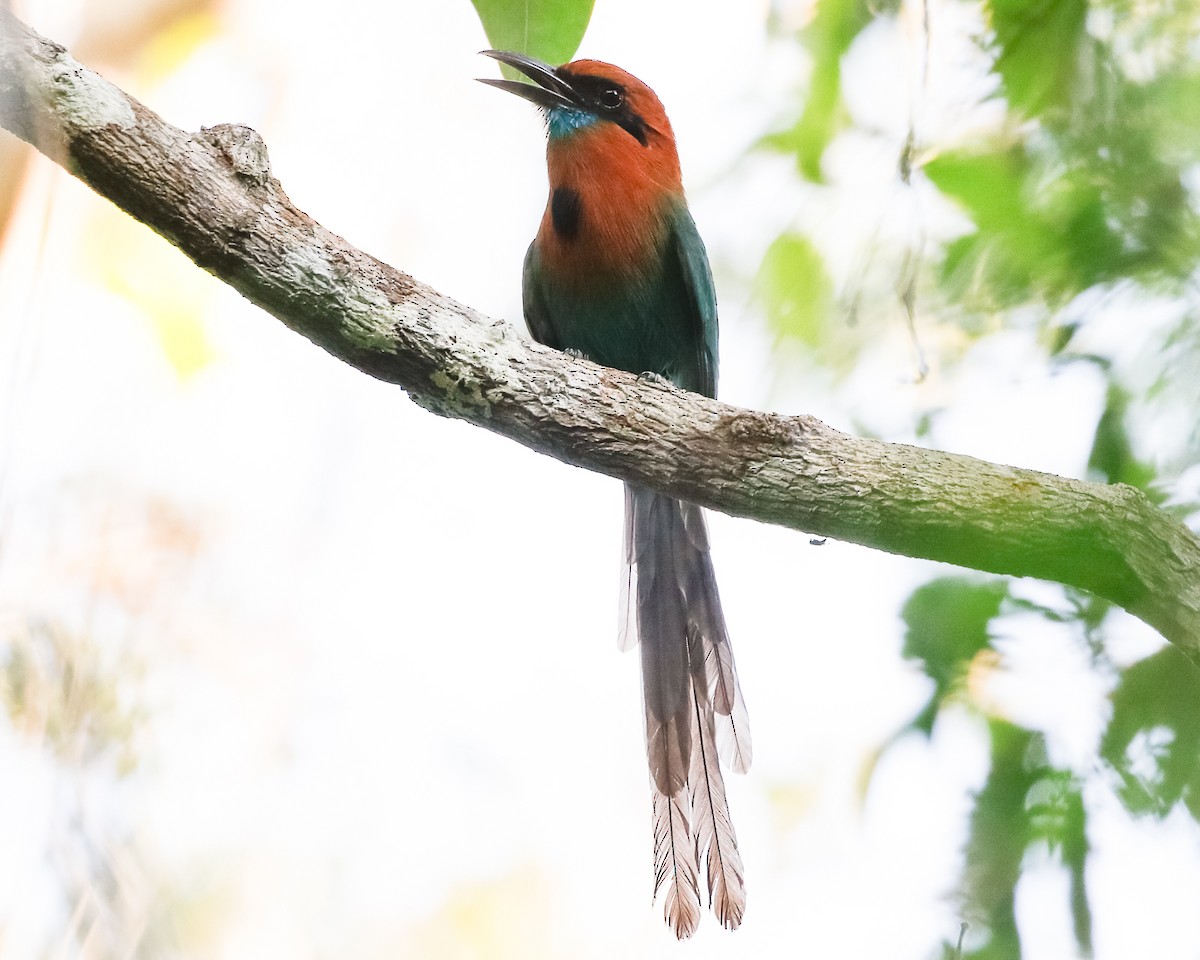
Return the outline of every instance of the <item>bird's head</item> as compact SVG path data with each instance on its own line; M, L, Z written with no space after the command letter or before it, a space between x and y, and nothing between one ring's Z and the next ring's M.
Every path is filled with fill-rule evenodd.
M575 132L601 125L611 125L610 130L621 130L644 148L674 144L672 131L661 102L647 85L619 67L601 61L579 60L557 67L516 52L486 50L481 53L514 67L532 80L533 84L503 79L483 79L482 82L518 95L538 105L545 113L551 141L570 138Z

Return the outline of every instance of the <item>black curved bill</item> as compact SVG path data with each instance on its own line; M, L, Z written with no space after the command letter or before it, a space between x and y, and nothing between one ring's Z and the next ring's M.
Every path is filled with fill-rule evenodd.
M537 85L504 79L488 79L480 78L479 82L496 87L519 96L545 108L556 107L578 109L581 105L580 98L568 83L560 78L553 67L532 57L511 51L483 50L481 54L507 64L529 77Z

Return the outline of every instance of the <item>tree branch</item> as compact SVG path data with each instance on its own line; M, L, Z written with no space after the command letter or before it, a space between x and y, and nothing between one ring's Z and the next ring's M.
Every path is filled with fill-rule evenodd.
M351 246L297 209L271 175L264 143L249 127L221 126L191 134L170 124L0 9L0 123L185 252L191 259L320 347L369 375L402 386L417 403L436 414L467 420L561 460L732 514L891 551L999 573L1058 581L1109 599L1150 624L1200 664L1200 540L1131 486L1088 483L985 462L965 456L847 436L808 416L787 417L741 409L566 356L521 338L508 324L490 320Z

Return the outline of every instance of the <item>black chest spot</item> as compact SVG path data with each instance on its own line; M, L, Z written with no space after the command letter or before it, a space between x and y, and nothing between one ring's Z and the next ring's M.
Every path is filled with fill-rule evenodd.
M573 240L578 233L582 216L582 205L579 193L570 187L561 187L554 189L551 200L551 215L553 227L558 236L565 240Z

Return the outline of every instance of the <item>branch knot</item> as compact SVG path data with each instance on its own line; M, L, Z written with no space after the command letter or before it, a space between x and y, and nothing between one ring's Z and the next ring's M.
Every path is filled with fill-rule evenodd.
M217 149L238 177L254 186L263 187L270 178L271 172L267 148L265 142L259 133L251 127L239 124L221 124L211 127L202 127L199 136Z

